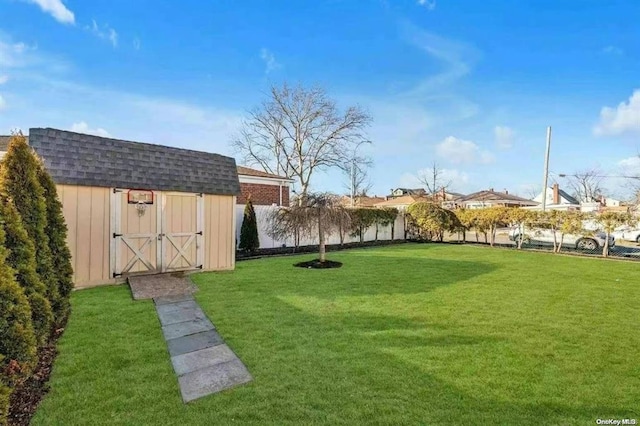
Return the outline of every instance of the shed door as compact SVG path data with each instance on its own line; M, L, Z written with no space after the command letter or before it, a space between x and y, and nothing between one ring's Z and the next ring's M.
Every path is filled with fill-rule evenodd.
M159 213L160 207L155 199L153 204L146 205L142 213L139 205L128 203L128 190L114 189L112 194L111 211L111 216L113 235L111 254L114 277L127 274L160 272L161 268L159 255L160 245L159 236L160 232Z
M112 239L111 250L111 263L114 277L139 273L155 273L202 268L204 240L203 228L204 204L202 194L154 192L153 204L147 205L143 213L139 211L139 206L128 203L128 190L114 189L111 204Z
M202 194L176 193L163 193L161 248L162 254L162 272L181 270L198 269L202 268L203 250L203 210L204 206Z

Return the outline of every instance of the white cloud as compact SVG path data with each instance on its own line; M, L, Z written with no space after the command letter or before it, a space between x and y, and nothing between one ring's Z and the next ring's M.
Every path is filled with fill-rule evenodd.
M449 136L436 145L436 154L440 157L454 164L471 164L475 163L486 164L491 163L496 160L491 153L485 150L483 150L477 145L474 142L460 139L453 136Z
M75 17L73 12L71 11L63 4L62 0L25 0L30 3L37 4L42 10L44 12L49 14L55 19L59 22L65 24L75 24Z
M4 109L6 106L6 102L3 97L4 96L0 95L0 111Z
M627 102L621 102L616 108L608 107L602 107L600 114L600 122L593 129L594 134L598 136L614 136L633 133L640 133L640 89L636 89Z
M618 162L618 166L619 166L626 172L637 174L640 174L640 155L636 155L638 156L629 157Z
M89 31L95 36L101 39L106 40L110 42L114 48L118 46L118 34L115 29L111 28L108 24L104 24L101 26L95 21L97 20L92 20L92 26L85 26L85 30Z
M624 52L620 47L610 45L605 47L601 50L601 53L619 56L624 54Z
M260 57L265 63L265 73L267 74L278 69L282 67L282 65L276 61L274 54L266 48L262 48L260 52Z
M431 11L435 9L436 5L436 0L419 0L417 1L418 5L425 7L427 10Z
M473 64L481 54L475 48L464 43L448 39L424 30L410 23L405 23L402 27L405 38L412 44L422 50L435 59L442 63L444 70L426 78L414 89L414 92L422 93L426 92L441 91L449 87L455 82L470 73Z
M137 37L133 39L133 48L136 50L140 50L141 46L141 42L139 38L137 38Z
M6 75L0 75L0 85L6 84L9 79L10 78Z
M105 129L101 128L96 128L94 129L89 127L87 123L83 121L79 122L73 123L70 129L73 132L88 134L105 137L112 137Z
M494 131L495 141L497 146L502 149L508 149L512 147L514 140L515 136L515 132L510 127L504 126L495 126Z

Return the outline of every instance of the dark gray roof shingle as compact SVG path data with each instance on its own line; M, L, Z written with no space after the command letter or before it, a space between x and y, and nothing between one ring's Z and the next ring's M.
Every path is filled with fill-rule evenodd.
M29 143L44 160L45 165L56 183L71 185L127 188L202 193L224 195L239 195L240 191L235 159L221 155L184 149L101 137L47 128L35 128L29 130Z

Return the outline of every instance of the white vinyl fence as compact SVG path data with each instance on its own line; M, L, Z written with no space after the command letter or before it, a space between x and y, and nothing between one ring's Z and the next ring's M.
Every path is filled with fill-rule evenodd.
M276 206L254 206L257 221L260 244L260 248L294 247L293 237L286 240L275 240L269 235L268 228L268 217L269 213L280 208ZM405 223L403 214L401 211L397 217L393 228L394 234L393 239L391 235L392 226L379 227L378 232L378 240L403 240L405 237ZM236 205L236 214L237 224L236 231L237 243L239 243L241 227L243 221L244 209L244 205ZM376 233L375 225L366 230L363 241L374 241ZM317 245L318 241L317 236L313 238L302 238L300 242L300 246L313 245ZM340 244L340 237L337 232L327 238L327 244ZM361 238L345 235L344 243L355 242L359 242Z

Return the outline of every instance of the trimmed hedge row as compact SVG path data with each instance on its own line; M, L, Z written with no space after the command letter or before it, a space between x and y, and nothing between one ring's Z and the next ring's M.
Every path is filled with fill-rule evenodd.
M38 350L49 342L54 330L64 326L70 312L69 298L73 287L71 257L66 241L67 230L55 184L41 161L28 145L25 137L16 133L12 137L6 154L0 163L0 425L6 423L11 391L30 376L37 362Z

